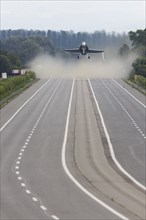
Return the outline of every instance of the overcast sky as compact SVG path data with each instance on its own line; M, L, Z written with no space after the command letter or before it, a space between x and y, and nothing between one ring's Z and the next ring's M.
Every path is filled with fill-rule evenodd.
M47 1L40 0L34 1L36 0L15 0L17 1L9 0L1 0L1 29L32 29L49 30L47 29L56 30L72 30L76 32L81 31L93 32L96 30L102 30L119 32L123 31L127 32L131 30L144 29L145 27L145 0L122 0L120 1L116 0L110 1L112 0L82 1L53 1L45 0Z

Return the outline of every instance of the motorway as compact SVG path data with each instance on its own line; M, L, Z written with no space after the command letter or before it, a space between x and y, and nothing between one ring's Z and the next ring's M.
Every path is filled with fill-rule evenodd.
M1 172L0 186L1 192L0 196L1 200L0 209L1 219L12 219L19 220L26 219L30 220L59 219L81 220L86 219L103 219L107 220L130 219L136 220L141 219L146 219L145 174L146 170L145 147L146 136L145 131L145 97L140 93L125 83L121 80L103 79L86 80L84 79L73 80L69 79L50 79L46 80L41 80L20 95L4 107L1 111L0 133L1 137L1 148L0 152Z

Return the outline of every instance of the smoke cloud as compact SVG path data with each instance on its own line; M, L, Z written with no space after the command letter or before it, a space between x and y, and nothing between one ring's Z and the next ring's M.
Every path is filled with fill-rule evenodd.
M41 55L35 58L30 64L30 69L34 71L36 73L37 77L42 79L43 78L55 77L64 78L127 78L132 67L131 65L135 58L135 56L134 55L130 55L127 59L120 59L119 57L111 59L106 60L97 59L97 56L91 54L91 59L87 59L87 57L83 56L82 55L80 59L70 60L66 60L62 58L58 57L53 57L46 55Z

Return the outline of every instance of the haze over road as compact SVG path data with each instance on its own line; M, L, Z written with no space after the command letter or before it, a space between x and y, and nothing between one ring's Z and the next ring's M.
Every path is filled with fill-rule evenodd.
M15 99L1 110L1 202L1 219L93 219L146 219L145 207L146 203L145 196L145 142L146 138L145 129L145 101L144 96L130 87L120 80L116 81L109 79L86 80L56 79L51 79L47 80L41 80ZM117 159L122 166L139 184L134 183L118 169L112 160L107 142L100 115L96 105L95 98L98 103ZM120 85L124 86L128 90L124 90ZM125 91L131 91L129 94Z

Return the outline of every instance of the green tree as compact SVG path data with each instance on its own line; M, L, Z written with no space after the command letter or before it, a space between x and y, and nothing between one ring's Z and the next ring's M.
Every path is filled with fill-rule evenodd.
M8 57L4 55L0 55L0 75L3 71L4 72L10 73L11 67L11 63Z
M8 53L7 55L10 61L11 65L11 69L17 69L21 68L21 62L19 58L15 55L11 53Z
M138 30L135 32L131 31L128 33L129 35L130 40L132 41L133 51L137 52L140 56L146 56L146 29L142 30Z
M144 45L145 47L146 43L146 29L142 30L140 29L135 32L131 31L128 33L129 35L130 40L132 41L132 45L135 46Z
M133 74L145 76L143 77L146 77L146 29L142 30L137 30L136 32L130 31L129 33L129 37L132 42L133 47L132 51L137 52L139 56L132 65L134 70L133 69Z
M19 47L22 40L21 38L15 37L10 37L10 38L3 42L2 45L2 50L6 51L10 53L12 53L16 55L18 55L19 51Z
M20 46L20 50L19 55L21 60L23 64L25 64L30 61L37 55L42 52L42 50L40 46L35 42L31 39L26 39L26 40L22 42Z
M119 50L119 55L126 58L129 54L130 50L129 46L127 44L123 44L122 48L121 46Z
M136 60L132 65L134 69L134 73L137 75L144 75L142 76L146 77L146 57L140 57L142 58L137 58Z
M42 51L46 53L53 54L54 54L55 50L51 43L51 42L48 37L43 37L37 36L35 37L29 38L39 45Z

